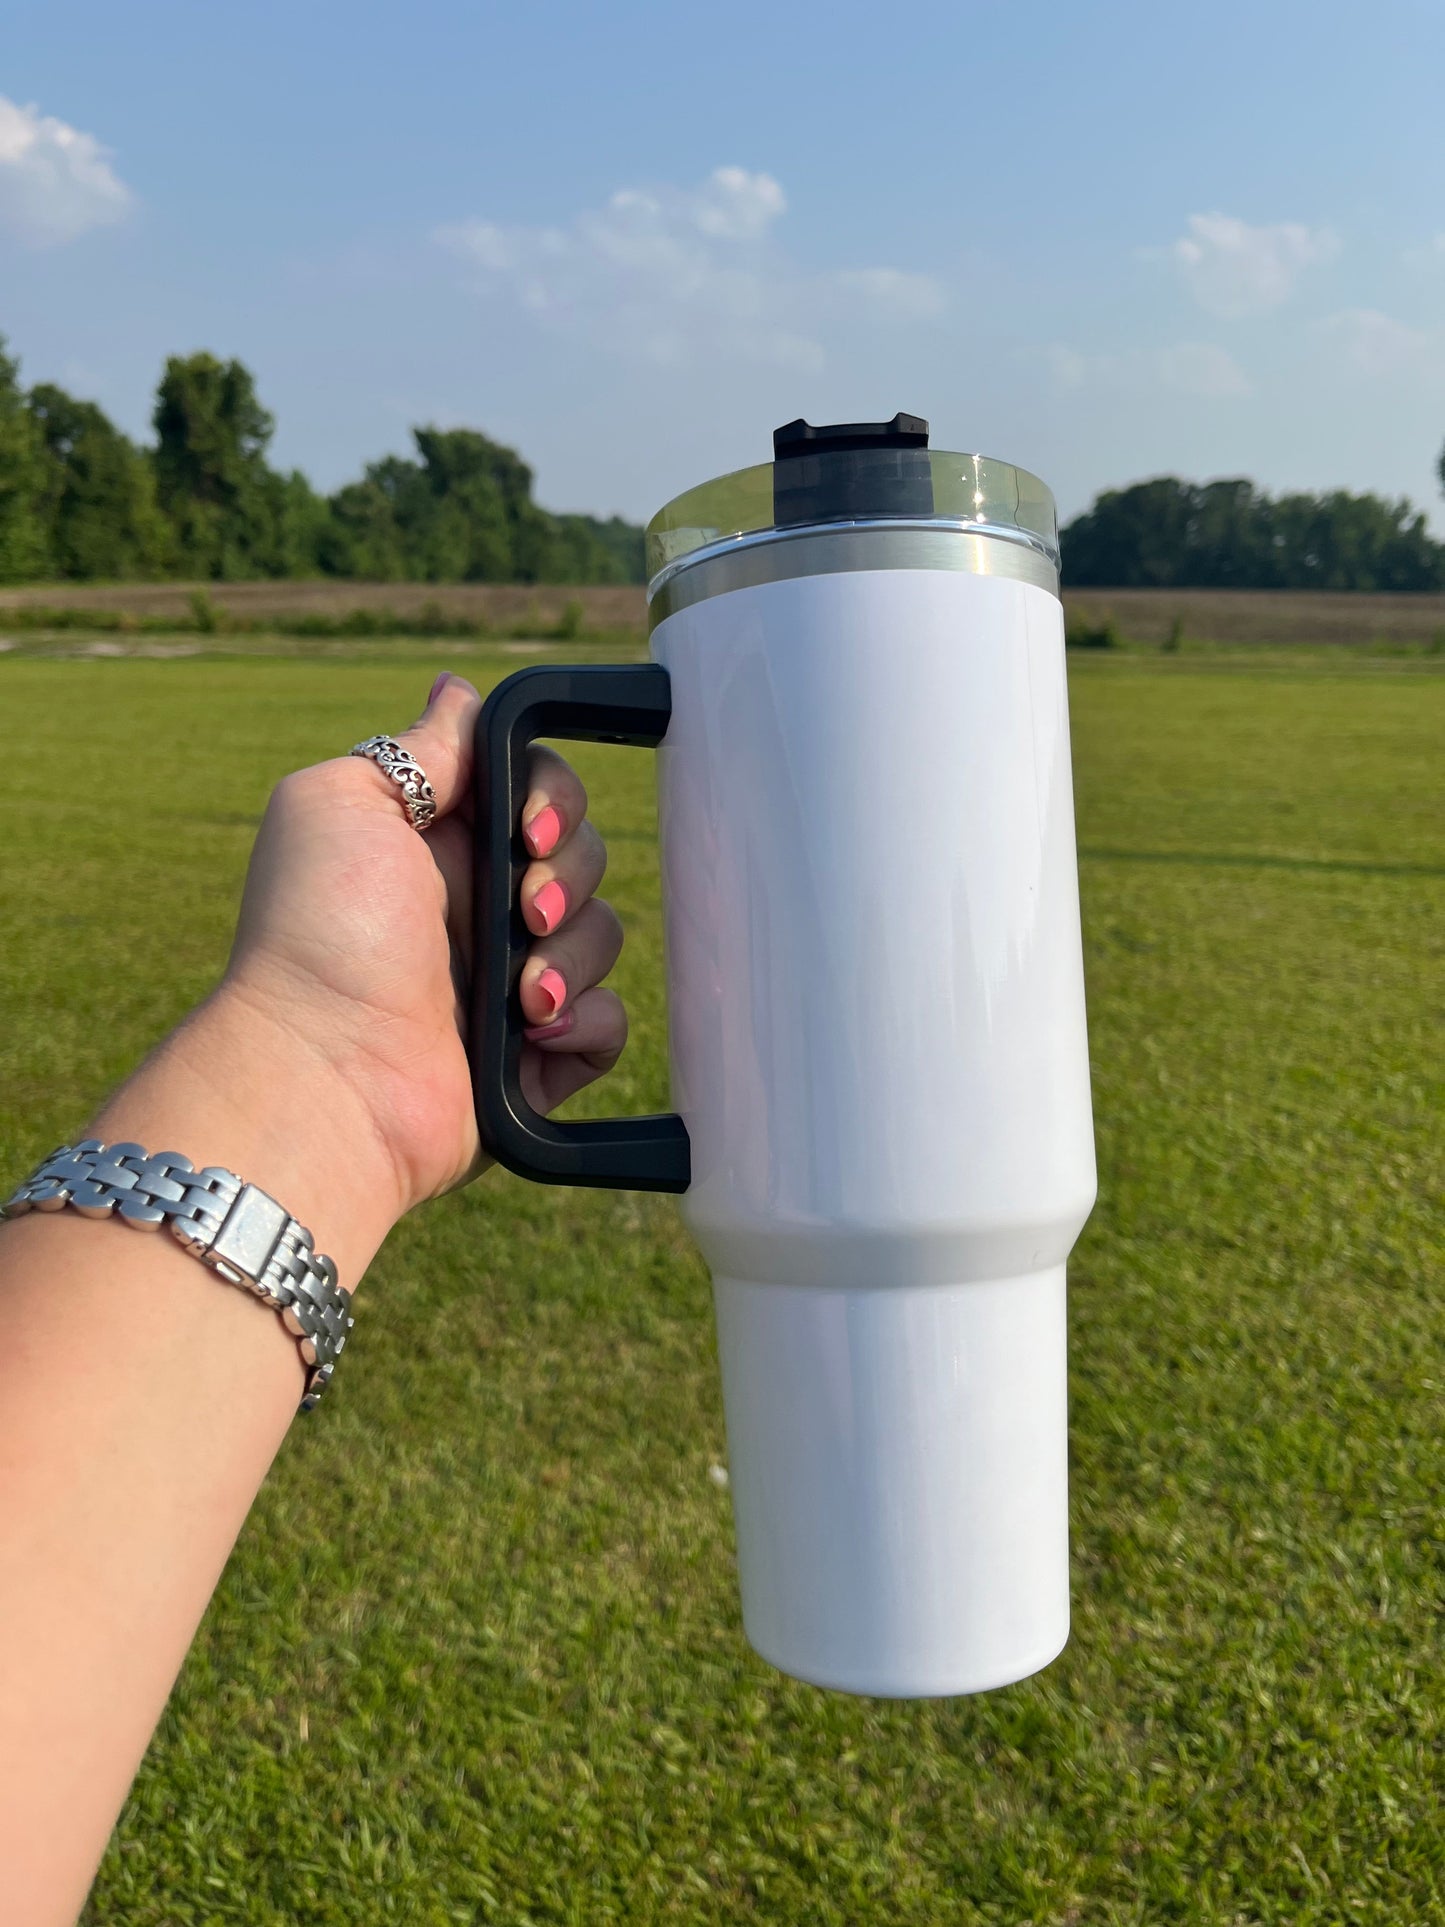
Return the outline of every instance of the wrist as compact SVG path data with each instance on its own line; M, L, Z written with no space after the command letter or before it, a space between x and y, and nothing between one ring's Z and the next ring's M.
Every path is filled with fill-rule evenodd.
M312 1232L316 1248L334 1258L341 1284L354 1291L376 1250L406 1207L397 1172L371 1111L326 1050L287 1019L280 1004L243 981L226 980L172 1032L107 1102L86 1133L111 1142L129 1138L152 1151L177 1150L199 1165L221 1164L268 1193Z

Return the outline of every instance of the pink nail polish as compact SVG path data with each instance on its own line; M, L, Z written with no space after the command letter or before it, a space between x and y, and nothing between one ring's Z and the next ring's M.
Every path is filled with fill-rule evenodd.
M526 834L534 853L541 858L551 854L561 837L563 825L558 810L549 805L539 812L526 827Z
M548 1005L546 1015L549 1022L559 1012L566 999L567 991L565 980L559 971L550 967L542 972L536 983L537 990L547 999Z
M431 706L444 686L450 679L450 672L442 671L437 677L432 686L427 699L427 708Z
M533 907L542 924L544 932L551 932L562 922L567 912L568 902L566 889L558 880L552 879L543 884L533 899Z
M563 1036L570 1032L576 1024L576 1013L572 1010L566 1010L561 1017L548 1024L524 1027L524 1035L528 1041L536 1042Z

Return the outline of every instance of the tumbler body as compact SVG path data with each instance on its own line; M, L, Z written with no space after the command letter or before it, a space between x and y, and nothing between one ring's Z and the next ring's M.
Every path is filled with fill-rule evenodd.
M756 1650L788 1673L825 1685L882 1696L964 1693L1010 1682L1041 1668L1065 1643L1069 1624L1064 1263L1095 1197L1061 603L1040 572L988 537L834 530L773 545L763 564L698 562L689 597L663 598L651 653L671 674L673 714L658 760L674 1101L692 1139L692 1180L682 1210L713 1273L745 1629Z

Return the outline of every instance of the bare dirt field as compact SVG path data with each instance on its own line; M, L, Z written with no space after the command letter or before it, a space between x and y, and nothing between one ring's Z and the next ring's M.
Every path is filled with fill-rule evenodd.
M1328 644L1429 643L1445 635L1445 595L1201 590L1092 589L1067 591L1063 600L1069 614L1095 623L1111 619L1124 638L1149 645L1164 642L1177 618L1188 640L1222 643Z
M606 586L383 583L324 581L201 584L43 585L0 590L0 612L36 606L184 620L196 593L205 593L216 609L242 621L284 624L284 618L391 612L410 626L429 606L443 615L511 633L534 621L539 632L554 628L571 602L581 603L586 630L642 629L646 618L645 594L640 586ZM1111 619L1123 638L1148 645L1163 643L1178 619L1186 639L1197 642L1355 645L1429 643L1445 636L1445 595L1173 590L1087 590L1067 591L1064 602L1071 615L1093 624Z
M446 616L504 629L535 618L540 629L556 625L570 602L581 602L587 628L640 628L645 620L645 592L640 586L518 585L327 581L267 581L232 583L56 584L0 589L0 611L35 606L182 619L188 614L193 596L204 593L216 609L243 620L271 621L290 616L343 616L354 611L389 612L413 623L430 604Z

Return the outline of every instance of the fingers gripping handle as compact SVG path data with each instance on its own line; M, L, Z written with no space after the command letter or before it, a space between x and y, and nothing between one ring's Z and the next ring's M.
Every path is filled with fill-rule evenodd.
M469 1049L476 1114L482 1145L491 1156L518 1175L547 1183L681 1192L690 1177L689 1140L682 1118L671 1114L577 1123L555 1123L533 1110L520 1089L524 1018L516 989L530 940L517 895L528 858L519 823L527 792L527 748L536 737L657 746L671 717L670 680L663 667L648 665L528 668L501 682L486 700L476 726L474 769L477 876Z

